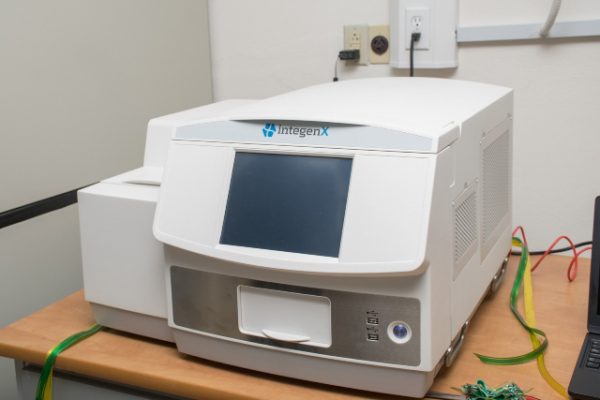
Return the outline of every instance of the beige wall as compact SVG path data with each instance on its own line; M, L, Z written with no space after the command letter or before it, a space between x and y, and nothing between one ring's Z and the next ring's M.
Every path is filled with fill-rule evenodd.
M600 194L600 170L598 166L600 142L600 38L537 42L472 45L459 46L459 67L455 70L417 71L417 75L423 75L481 81L515 88L514 209L514 224L525 224L532 248L545 248L555 236L565 233L580 241L591 239L593 197ZM261 98L310 85L331 81L335 57L343 42L343 24L379 24L388 22L388 0L308 0L302 1L256 0L249 2L230 0L211 0L209 6L215 100L234 98ZM551 0L459 0L461 26L544 22ZM600 18L600 2L593 0L572 0L564 2L557 21ZM406 76L407 70L395 70L383 65L342 68L340 78L347 79L370 76Z
M2 0L0 4L0 211L81 186L141 165L147 121L153 117L207 103L211 100L210 65L206 2L194 0L163 1L159 0ZM81 287L81 276L77 206L72 207L0 230L0 326L5 325ZM13 400L15 393L10 360L0 359L0 398Z

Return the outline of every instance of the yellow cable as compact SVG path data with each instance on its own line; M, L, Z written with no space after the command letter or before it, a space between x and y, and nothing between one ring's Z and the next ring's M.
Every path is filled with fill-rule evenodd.
M52 389L53 383L52 378L54 365L59 354L75 344L89 337L102 329L102 326L95 324L87 330L70 336L49 350L44 361L38 382L35 399L38 400L52 400Z
M43 400L52 400L53 393L52 376L49 376L46 386L46 391L45 389Z
M531 261L528 255L523 281L524 291L524 307L525 319L528 325L532 327L536 327L536 321L533 297L533 290L531 270ZM546 367L543 353L537 357L537 363L539 371L544 380L551 386L553 390L566 399L569 400L569 397L566 388L559 383L549 372ZM540 342L536 334L530 332L530 339L535 350L540 344Z
M43 400L53 400L53 391L52 378L52 374L50 374L47 381L44 393L43 394ZM51 354L54 347L47 352L45 359L46 361Z

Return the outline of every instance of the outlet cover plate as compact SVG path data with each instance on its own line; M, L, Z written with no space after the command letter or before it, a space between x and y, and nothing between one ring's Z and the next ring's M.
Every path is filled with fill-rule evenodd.
M390 36L389 25L373 25L369 27L369 52L370 50L369 58L371 64L388 64L390 60ZM377 54L372 48L372 41L377 37L383 37L387 40L388 46L387 51L381 54Z
M360 58L357 64L364 65L369 65L369 57L370 45L368 25L344 25L344 50L349 50L356 49L360 50Z
M432 28L429 13L429 9L425 7L413 7L405 9L405 49L410 50L411 34L416 31L422 34L419 41L415 43L415 49L420 50L426 50L430 48L430 37L432 32ZM419 19L419 27L415 27L414 20Z
M428 20L424 21L425 38L422 35L423 43L417 43L414 58L415 68L431 68L435 69L448 68L456 68L458 64L456 34L458 15L458 0L389 0L390 20L390 66L397 68L409 68L410 54L410 32L407 26L411 19L407 14L414 13L417 9L428 9Z

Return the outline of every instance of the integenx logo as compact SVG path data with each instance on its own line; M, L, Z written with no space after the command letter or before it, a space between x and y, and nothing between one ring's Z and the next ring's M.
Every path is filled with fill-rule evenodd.
M267 138L271 138L274 134L281 135L294 135L303 138L310 136L329 136L329 126L315 127L297 126L278 124L267 122L262 129L263 136Z
M277 129L276 125L272 123L266 123L264 127L262 129L263 136L267 137L269 138L273 136Z

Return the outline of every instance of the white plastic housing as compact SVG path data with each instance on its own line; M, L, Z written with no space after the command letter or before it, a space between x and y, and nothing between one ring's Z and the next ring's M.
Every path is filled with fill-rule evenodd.
M339 257L335 258L219 244L235 154L236 151L258 151L256 146L240 145L230 146L174 141L171 147L168 165L164 179L166 190L161 191L161 200L157 209L154 231L158 240L186 250L220 259L271 269L315 273L353 274L400 273L413 274L424 265L429 208L434 167L431 155L391 154L380 152L346 151L337 149L321 150L262 145L260 150L264 152L331 157L353 158L352 174Z
M181 351L204 358L286 376L363 389L420 397L426 392L450 344L477 307L510 248L512 113L512 92L507 88L454 80L415 78L381 78L348 81L311 87L236 108L229 115L178 128L170 145L154 226L155 237L165 244L167 264L209 273L308 288L411 298L420 301L420 363L416 365L371 364L364 360L305 353L213 334L178 324L173 317L172 295L168 295L170 323ZM236 151L349 158L354 159L339 256L329 257L219 244ZM287 324L271 330L264 321L257 321L253 329L242 328L251 336L288 335L282 341L301 341L310 336L310 324ZM328 136L305 136L286 134L280 129L267 136L267 127L271 126L329 126ZM370 105L357 111L354 101L358 95ZM342 370L351 375L350 381L341 378ZM171 290L170 278L167 274L167 290ZM312 372L315 367L321 371L317 377Z
M113 328L176 341L179 351L214 361L295 378L367 390L417 397L425 395L448 349L485 294L510 247L511 220L512 92L508 88L454 80L415 78L384 78L347 81L317 86L254 102L225 102L159 118L149 123L144 167L110 179L80 192L83 262L85 292L99 322L110 321ZM236 151L353 158L339 258L219 244ZM305 348L336 348L335 330L340 328L339 312L324 293L338 291L359 295L390 296L418 301L420 323L411 325L409 341L419 338L417 362L373 362L358 356L323 355ZM175 319L170 270L172 266L244 280L229 299L236 301L231 325L245 336L244 340L180 324ZM293 135L267 129L272 125L329 129L329 135ZM208 310L219 305L220 286L210 286L216 291L204 301ZM269 291L250 282L274 283L281 289ZM269 344L268 340L297 343L296 349ZM209 315L209 324L223 324L223 314ZM308 297L293 288L307 288L317 295ZM402 315L394 315L393 322L405 321ZM357 304L344 303L352 312ZM389 340L385 330L381 340Z
M249 104L250 100L230 100L176 113L151 120L148 125L143 167L112 177L78 192L79 211L83 274L85 297L91 304L97 321L104 326L168 341L174 340L170 329L167 324L167 306L164 273L166 264L163 253L163 245L152 235L152 225L169 144L178 126L218 115L240 105Z

